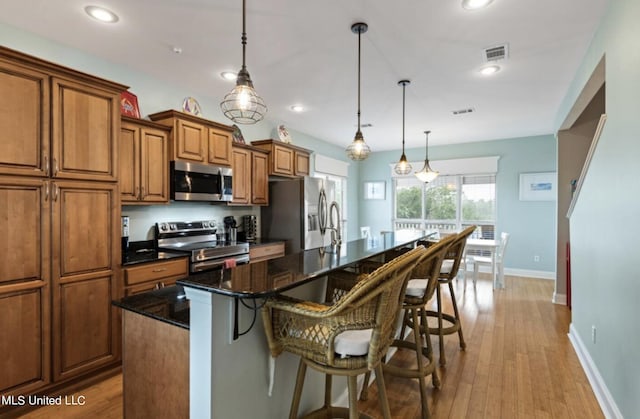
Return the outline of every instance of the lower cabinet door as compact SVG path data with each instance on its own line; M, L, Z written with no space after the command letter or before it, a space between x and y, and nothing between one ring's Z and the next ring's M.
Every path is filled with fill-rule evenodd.
M114 281L113 275L108 275L84 279L67 278L54 289L53 302L53 340L54 380L58 381L73 377L118 360L120 353L119 325L116 308L111 305L113 297L112 285Z
M50 331L48 326L49 318L49 298L48 287L40 281L34 281L14 286L0 286L0 330L3 336L0 340L0 362L2 366L0 374L0 395L24 395L45 385L50 382Z

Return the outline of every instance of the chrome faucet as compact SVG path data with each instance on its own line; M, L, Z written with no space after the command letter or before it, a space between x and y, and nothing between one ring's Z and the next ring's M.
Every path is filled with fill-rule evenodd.
M340 216L340 212L338 204L336 201L333 201L330 206L329 211L329 220L330 224L328 229L331 230L331 245L335 247L341 245ZM334 222L334 218L333 216L334 212L334 208L337 217L335 225Z

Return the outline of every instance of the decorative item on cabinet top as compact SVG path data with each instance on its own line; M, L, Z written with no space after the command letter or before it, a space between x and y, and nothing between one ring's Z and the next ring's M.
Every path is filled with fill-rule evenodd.
M136 118L140 118L140 112L137 97L136 95L129 91L125 91L121 93L121 98L120 102L121 106L121 115Z

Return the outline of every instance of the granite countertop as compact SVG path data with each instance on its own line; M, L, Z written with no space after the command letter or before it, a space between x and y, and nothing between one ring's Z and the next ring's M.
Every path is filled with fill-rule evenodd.
M435 232L404 231L385 235L384 240L359 239L345 243L336 252L329 247L308 250L265 261L257 262L247 265L240 265L232 269L195 273L177 281L178 284L232 297L245 298L264 298L297 287L324 275L333 270L343 268L369 258L380 255L389 250L407 245L435 234Z
M163 288L139 294L132 295L113 302L115 306L147 316L187 329L189 329L189 302L184 293L184 288L178 285Z
M221 269L191 274L187 277L177 281L177 285L130 296L113 302L115 306L157 319L184 328L189 329L189 301L185 298L184 287L191 287L231 297L242 298L265 298L295 288L325 275L331 271L353 265L363 260L380 255L389 250L411 244L419 240L429 237L436 233L429 231L422 232L410 231L387 234L383 240L359 239L345 243L336 252L330 247L318 248L287 255L278 258L241 265L231 269ZM256 245L279 242L283 240L261 240ZM184 253L177 256L183 257Z

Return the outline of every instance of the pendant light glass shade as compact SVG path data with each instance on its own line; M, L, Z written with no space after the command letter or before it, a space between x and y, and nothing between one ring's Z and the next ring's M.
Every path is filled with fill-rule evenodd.
M249 74L246 68L246 0L243 0L243 31L242 33L243 57L242 67L237 76L236 85L232 91L226 95L220 105L225 116L238 124L254 124L263 119L267 111L264 101L255 91Z
M406 158L405 151L405 88L407 84L411 84L409 80L402 80L397 83L402 86L403 90L403 110L402 133L402 154L400 159L394 168L395 173L399 175L406 175L410 173L412 169L412 167L408 162Z
M358 127L353 141L346 149L347 156L352 160L365 160L369 155L371 151L370 147L366 144L361 131L361 125L360 118L361 114L360 109L360 92L361 46L361 34L366 32L369 26L365 23L356 23L351 26L351 32L358 34L358 86L357 109L357 121Z
M421 181L425 183L428 183L434 180L439 174L439 172L435 171L430 168L428 157L428 136L431 131L425 131L426 136L425 159L425 165L420 171L415 173L416 177Z

